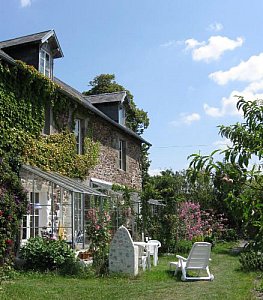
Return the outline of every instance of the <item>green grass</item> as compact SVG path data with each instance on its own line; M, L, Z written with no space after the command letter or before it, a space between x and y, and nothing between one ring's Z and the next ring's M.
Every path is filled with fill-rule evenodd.
M14 281L10 282L4 283L0 292L0 299L6 300L16 299L14 300L33 299L61 299L65 300L72 299L108 299L126 299L130 300L135 299L141 299L145 300L150 299L158 300L181 299L228 299L235 300L242 299L246 300L253 299L254 292L253 291L256 273L243 273L239 269L238 257L229 254L225 246L214 249L210 269L216 279L212 282L203 281L193 282L181 282L179 278L174 277L172 273L168 271L168 262L176 260L174 256L168 256L160 257L160 262L158 267L153 267L151 271L147 271L134 278L116 276L112 276L101 278L91 278L85 279L67 278L51 274L20 274Z

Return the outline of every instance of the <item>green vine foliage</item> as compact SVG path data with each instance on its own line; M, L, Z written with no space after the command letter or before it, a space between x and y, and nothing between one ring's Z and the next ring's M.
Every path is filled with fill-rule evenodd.
M4 158L1 158L0 165L0 283L2 278L6 276L5 271L8 270L10 265L12 256L14 249L15 237L17 233L22 215L25 214L27 205L27 197L25 192L22 187L21 183L17 175L11 167L9 159L5 156Z
M27 200L19 179L18 174L20 163L28 163L46 170L54 171L70 177L84 179L88 172L97 162L99 149L99 145L92 142L91 138L86 137L84 141L84 155L76 155L76 143L74 135L70 133L73 127L75 114L79 108L71 99L62 94L59 86L49 79L42 75L33 67L18 61L15 66L10 66L4 62L0 62L0 181L0 284L3 277L2 271L9 268L8 262L12 256L14 242L19 229L21 218L26 212ZM52 108L55 124L59 133L51 136L43 136L42 131L45 124L45 112L47 108Z
M99 148L99 143L93 143L91 139L87 137L84 140L84 154L80 155L76 153L76 140L74 134L67 132L62 132L64 133L55 134L48 136L40 136L38 140L30 137L27 141L27 146L24 148L23 157L24 162L30 165L36 166L46 171L53 171L69 177L76 178L85 179L88 173L88 170L97 164Z
M18 61L16 66L9 67L8 65L0 64L0 133L1 137L0 144L0 154L7 153L12 156L20 158L20 161L39 167L45 170L51 170L70 177L84 179L90 169L96 165L99 154L99 147L98 143L93 143L92 139L87 136L84 140L84 154L80 155L76 154L76 142L73 134L70 133L73 127L75 113L80 109L76 103L71 99L62 94L59 86L49 79L38 72L34 67L26 65L25 63ZM59 132L50 136L45 136L41 135L45 122L45 109L52 108L55 124Z

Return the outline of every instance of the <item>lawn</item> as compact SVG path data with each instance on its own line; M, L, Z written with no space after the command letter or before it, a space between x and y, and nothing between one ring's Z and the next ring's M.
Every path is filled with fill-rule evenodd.
M179 278L174 277L172 273L168 271L168 262L176 259L174 256L166 256L160 257L160 262L158 266L153 268L149 271L142 273L136 278L132 278L117 276L112 276L101 278L91 278L85 279L67 278L52 274L19 274L15 280L3 284L0 293L0 299L6 300L17 299L36 299L40 300L45 299L61 299L65 300L70 299L130 299L141 299L145 300L150 299L158 300L181 299L244 299L244 300L253 299L253 291L256 277L256 273L244 273L239 270L238 256L230 255L226 246L213 248L212 259L210 269L216 279L212 282L181 282Z

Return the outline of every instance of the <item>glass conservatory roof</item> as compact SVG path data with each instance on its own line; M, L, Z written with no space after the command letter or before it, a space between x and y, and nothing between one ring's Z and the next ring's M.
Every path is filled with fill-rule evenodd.
M21 169L32 173L44 179L52 182L70 191L74 192L87 194L97 196L107 197L106 195L90 187L85 184L78 181L56 173L43 171L39 168L27 165L23 165Z

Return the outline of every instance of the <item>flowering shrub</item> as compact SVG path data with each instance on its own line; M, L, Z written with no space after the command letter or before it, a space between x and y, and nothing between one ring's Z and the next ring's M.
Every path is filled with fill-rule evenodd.
M93 260L93 266L95 267L98 274L101 274L106 272L108 268L108 262L109 244L111 239L110 228L110 224L111 218L107 211L103 212L96 208L92 208L87 211L86 227L86 231L89 239L91 243L90 246L90 251L92 252Z
M199 203L194 203L189 201L187 202L182 202L179 206L178 214L179 218L178 231L178 239L180 240L184 239L185 240L193 240L194 237L197 237L202 235L202 225L201 212Z
M23 189L19 179L17 175L11 168L6 158L0 160L0 270L0 274L3 274L3 270L7 270L10 268L6 267L11 264L13 256L14 248L14 244L15 238L18 232L20 220L21 220L22 216L26 211L27 201L26 193Z
M230 233L230 229L228 229L227 222L228 224L228 219L223 215L225 214L218 214L214 211L211 208L210 210L202 211L202 226L203 234L204 238L208 240L211 239L211 240L218 239L223 239L227 238L228 232ZM234 239L235 234L232 234Z

